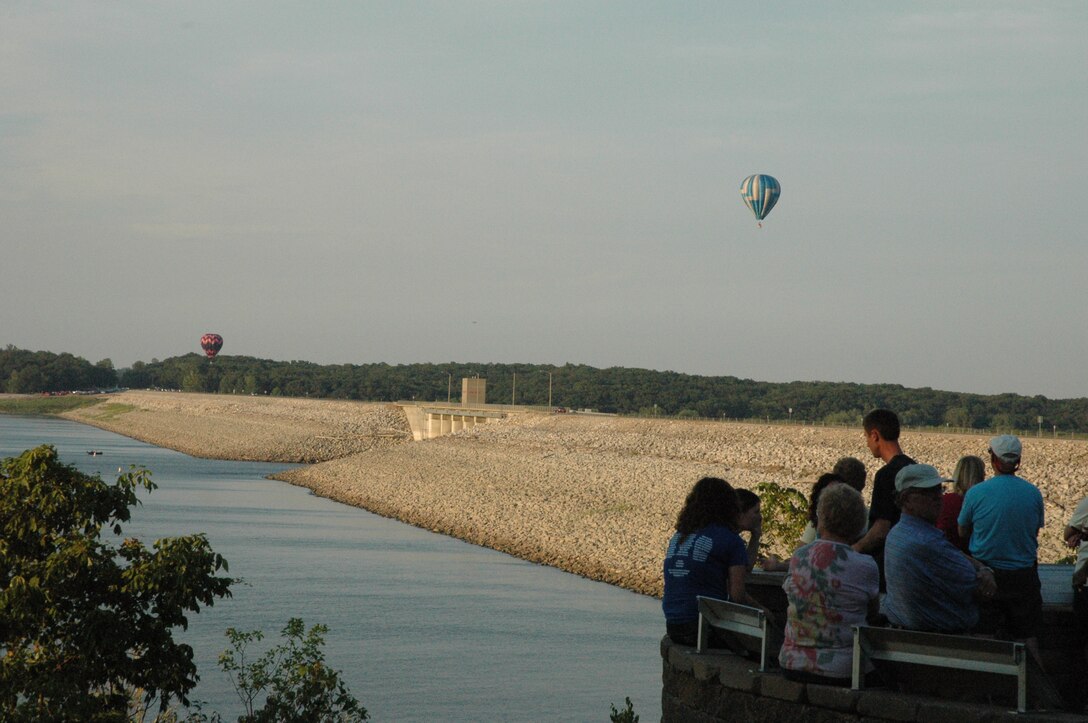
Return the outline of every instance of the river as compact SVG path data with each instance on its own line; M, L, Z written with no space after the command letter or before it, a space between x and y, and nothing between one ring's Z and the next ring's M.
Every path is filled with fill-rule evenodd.
M575 721L608 720L611 703L622 709L628 696L644 722L660 717L661 663L658 644L665 628L657 600L422 530L310 494L308 490L264 478L291 465L201 460L64 419L0 416L0 458L43 443L53 444L64 461L109 480L133 463L150 469L158 490L144 495L123 535L151 540L202 531L230 564L230 574L245 581L233 586L233 596L191 617L189 629L175 636L193 646L201 680L191 697L232 720L243 711L227 677L216 665L217 654L226 648L225 629L263 630L269 644L291 616L328 626L327 663L342 672L347 685L376 721Z

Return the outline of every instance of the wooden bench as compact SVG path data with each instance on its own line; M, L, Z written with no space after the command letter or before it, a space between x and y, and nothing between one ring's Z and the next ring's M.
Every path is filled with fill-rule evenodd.
M768 621L763 610L723 600L698 595L699 618L696 652L701 653L708 649L708 642L711 629L726 632L725 638L736 645L730 645L730 649L739 654L758 653L760 662L760 671L764 672L768 669L772 635L768 634Z
M867 661L883 661L1015 676L1017 688L1017 712L1022 713L1027 709L1027 655L1024 643L980 638L865 626L855 626L852 678L852 689L861 690Z

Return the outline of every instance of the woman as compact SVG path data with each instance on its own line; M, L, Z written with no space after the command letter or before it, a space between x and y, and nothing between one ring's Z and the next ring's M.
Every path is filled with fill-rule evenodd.
M748 531L749 539L747 544L748 570L753 569L759 559L759 550L760 546L762 521L760 499L754 492L739 487L735 491L737 498L739 511L735 528L737 532Z
M677 519L675 533L669 542L664 562L664 593L662 603L668 637L678 644L695 646L699 627L697 596L717 598L755 607L763 607L747 593L745 586L748 558L745 544L735 529L739 513L739 504L733 488L722 479L708 477L699 480L688 495Z
M961 538L958 531L958 524L957 519L963 504L964 496L969 488L983 480L985 476L985 465L982 459L976 456L964 456L957 462L953 476L953 490L943 495L941 501L941 507L937 522L937 526L949 541L964 552L969 554L968 546L969 540Z
M846 479L836 472L822 474L814 484L810 495L808 517L808 523L803 531L800 539L801 545L806 545L814 541L817 536L818 516L817 512L818 502L824 489L834 483L846 483Z
M879 596L879 571L872 557L854 551L851 546L865 518L865 507L860 494L845 483L828 485L820 494L817 512L819 538L798 550L790 560L788 573L782 586L789 600L784 642L778 659L786 677L796 681L842 686L851 685L853 645L852 626L865 623L869 615L876 614Z

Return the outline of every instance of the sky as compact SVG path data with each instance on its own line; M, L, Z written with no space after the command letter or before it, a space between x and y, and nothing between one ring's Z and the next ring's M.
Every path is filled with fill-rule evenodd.
M226 354L327 363L491 362L635 367L760 380L883 383L987 394L1010 392L1059 398L1088 396L1088 237L1088 2L690 2L484 1L48 3L0 0L0 344L112 361L119 368L196 351L203 332L221 333ZM783 195L760 229L740 199L740 181L754 172L777 177Z

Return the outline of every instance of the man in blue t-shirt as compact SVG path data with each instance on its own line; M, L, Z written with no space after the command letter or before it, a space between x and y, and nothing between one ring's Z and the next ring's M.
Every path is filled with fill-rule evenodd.
M1043 498L1037 487L1015 475L1021 464L1022 447L1019 439L1012 435L999 435L990 441L990 458L995 476L975 485L966 493L958 521L960 536L969 540L969 549L973 557L994 570L997 587L996 597L981 606L979 631L994 632L1001 621L1011 638L1023 641L1039 662L1037 635L1042 615L1041 587L1037 567L1038 534L1044 523Z

